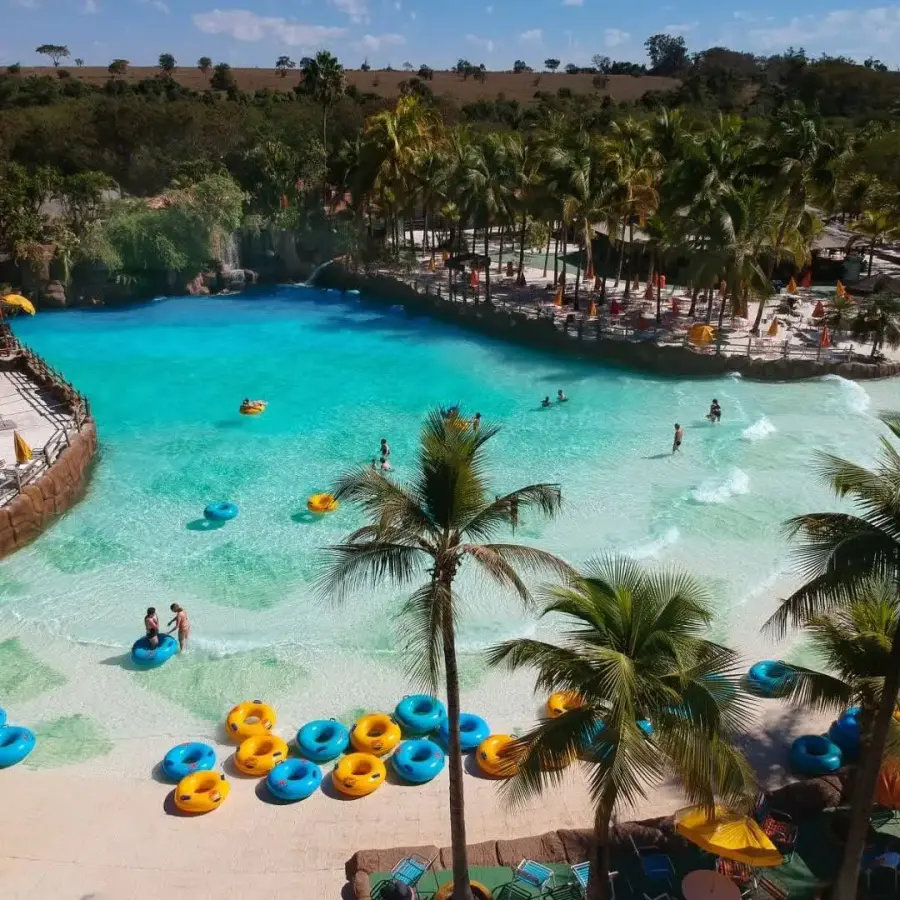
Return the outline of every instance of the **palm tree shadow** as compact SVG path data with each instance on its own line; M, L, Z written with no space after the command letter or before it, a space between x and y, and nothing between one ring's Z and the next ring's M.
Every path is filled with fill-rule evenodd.
M792 707L786 706L775 719L770 718L763 727L759 727L740 736L735 742L756 772L761 786L768 789L780 787L792 780L788 766L788 756L791 745L796 738L807 731L803 725L803 720Z
M200 518L187 523L185 527L187 530L201 532L215 531L223 527L227 523L223 520L211 520L204 518Z

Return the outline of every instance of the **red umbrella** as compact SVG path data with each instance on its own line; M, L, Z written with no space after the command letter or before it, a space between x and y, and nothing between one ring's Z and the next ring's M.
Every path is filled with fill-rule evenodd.
M811 268L806 272L801 281L801 286L805 288L810 288L812 285L812 273Z
M831 347L831 340L828 328L825 326L822 331L820 341L820 348L826 349Z
M610 315L614 317L620 315L621 311L621 308L618 302L614 298L610 305Z
M825 312L824 307L821 300L818 300L813 311L812 316L815 318L820 318L824 316Z

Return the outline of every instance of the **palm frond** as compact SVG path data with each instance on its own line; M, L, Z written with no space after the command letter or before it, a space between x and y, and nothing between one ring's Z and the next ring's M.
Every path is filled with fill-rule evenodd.
M406 583L422 571L427 559L419 548L405 544L383 541L375 539L359 543L345 543L327 548L323 551L326 562L323 570L316 583L316 590L320 595L331 596L338 602L343 601L348 593L375 587L384 580L399 585Z
M414 592L405 602L399 614L404 626L405 648L411 652L407 669L409 675L415 684L435 695L438 691L444 666L442 632L445 615L452 615L451 599L447 590L443 585L432 579Z

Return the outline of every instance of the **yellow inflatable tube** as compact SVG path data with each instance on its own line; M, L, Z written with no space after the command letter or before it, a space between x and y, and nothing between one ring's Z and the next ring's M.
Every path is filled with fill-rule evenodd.
M512 736L504 734L491 735L480 744L476 753L476 760L479 767L485 773L495 777L508 778L518 773L518 766L515 760L501 755L504 750L512 746L516 739Z
M269 735L250 737L242 742L235 755L235 765L243 774L261 776L266 775L279 763L287 759L289 750L286 742L281 738L275 735Z
M226 720L226 730L232 740L241 742L251 737L264 736L273 728L276 722L276 714L274 709L269 705L258 700L239 703L229 713Z
M336 789L347 796L360 797L370 794L379 788L386 778L386 768L383 762L374 755L366 753L351 753L339 761L332 774L332 780Z
M332 512L338 509L339 503L331 493L318 493L310 496L307 500L307 508L311 513L322 514Z
M384 756L393 750L401 740L401 729L390 717L384 714L378 713L362 717L351 729L351 742L358 751L377 756Z
M569 691L553 693L549 698L546 704L546 708L550 717L557 718L570 710L583 705L583 700L577 693Z
M240 414L253 416L262 414L265 410L267 406L267 402L263 401L252 401L249 403L242 403L239 408Z
M202 771L187 776L178 783L174 793L176 807L183 812L194 813L204 813L214 810L224 802L230 791L230 785L225 779L225 775L210 771Z

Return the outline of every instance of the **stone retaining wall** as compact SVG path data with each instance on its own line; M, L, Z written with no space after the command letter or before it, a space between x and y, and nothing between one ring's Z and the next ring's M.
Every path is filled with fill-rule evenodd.
M71 440L70 445L40 478L23 487L21 493L0 510L0 559L25 546L41 534L57 517L70 509L85 493L97 448L97 434L94 422L89 419Z
M636 342L604 338L581 341L560 330L548 319L536 319L483 303L463 303L419 292L394 277L357 275L336 264L323 270L317 278L317 284L329 287L361 290L368 299L393 305L402 305L408 314L425 314L490 336L513 341L547 351L556 352L653 373L683 377L718 377L731 372L737 372L750 379L765 381L786 381L807 379L832 374L855 380L882 378L900 375L900 362L825 362L803 358L770 360L742 355L719 355L696 352L685 347L658 345L652 341Z

